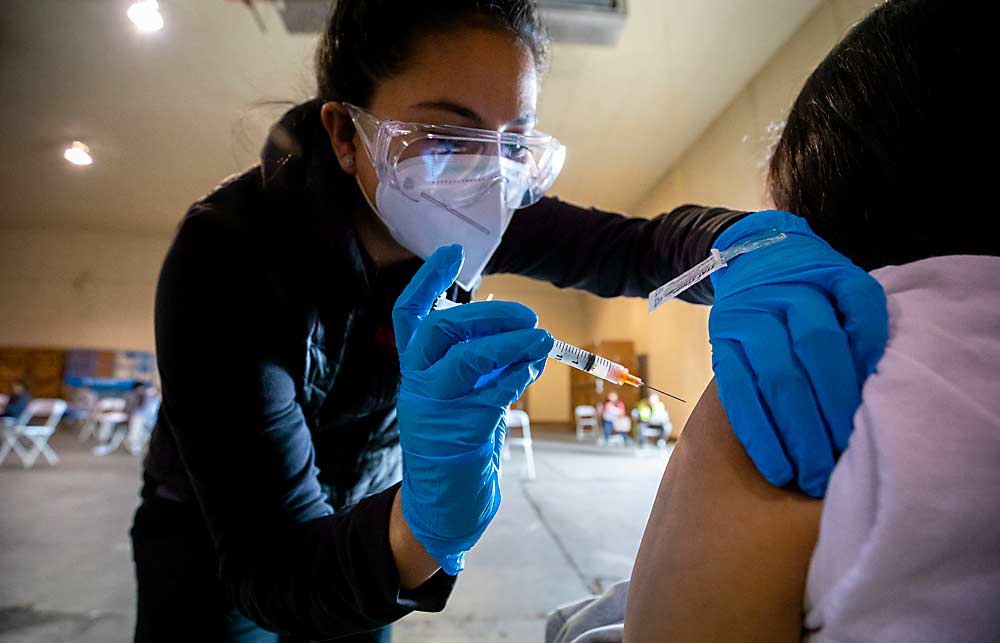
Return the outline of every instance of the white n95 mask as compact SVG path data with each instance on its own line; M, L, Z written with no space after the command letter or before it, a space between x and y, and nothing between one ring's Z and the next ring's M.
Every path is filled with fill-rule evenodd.
M441 246L457 243L464 247L465 261L456 282L464 289L470 290L476 286L483 270L498 246L514 212L509 206L511 190L525 191L523 172L519 163L495 156L469 154L451 156L446 163L434 168L427 168L427 158L422 156L399 161L396 168L400 189L380 180L376 193L374 210L394 239L410 252L425 259ZM483 171L492 165L493 171ZM432 173L435 179L427 181Z

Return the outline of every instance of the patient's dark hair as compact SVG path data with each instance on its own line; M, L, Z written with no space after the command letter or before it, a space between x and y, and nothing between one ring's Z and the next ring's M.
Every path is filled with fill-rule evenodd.
M817 233L866 270L948 254L1000 254L1000 242L983 230L995 217L984 179L987 169L997 165L983 158L995 148L984 132L994 119L985 106L991 103L984 88L989 76L975 70L985 63L985 39L975 35L979 28L992 23L983 3L958 0L894 0L882 5L851 30L810 75L793 106L770 163L769 184L774 206L804 216Z
M548 38L535 0L338 0L318 47L316 55L317 96L326 101L347 101L366 108L379 83L404 70L419 39L427 35L440 34L464 27L479 27L504 31L532 53L537 67L543 71L548 62Z

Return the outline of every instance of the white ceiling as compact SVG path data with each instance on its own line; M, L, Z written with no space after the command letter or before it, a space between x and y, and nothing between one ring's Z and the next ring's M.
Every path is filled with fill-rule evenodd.
M272 6L259 6L269 31L262 33L245 7L221 0L159 0L167 26L159 33L140 35L124 15L131 0L3 0L4 17L0 25L0 120L0 226L105 229L163 236L169 234L188 205L226 176L253 163L267 127L285 108L261 102L305 99L311 92L313 37L287 35ZM629 0L630 15L619 45L612 49L560 44L554 48L552 69L540 101L540 127L562 139L569 149L568 162L553 192L578 203L625 211L643 196L819 4L820 0ZM86 168L70 167L61 157L64 146L76 138L90 145L96 164Z

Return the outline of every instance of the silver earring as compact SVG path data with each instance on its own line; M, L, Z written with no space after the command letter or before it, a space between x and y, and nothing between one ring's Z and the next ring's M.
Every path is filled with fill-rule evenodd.
M353 154L347 154L342 157L342 161L345 167L349 168L353 167L355 162Z

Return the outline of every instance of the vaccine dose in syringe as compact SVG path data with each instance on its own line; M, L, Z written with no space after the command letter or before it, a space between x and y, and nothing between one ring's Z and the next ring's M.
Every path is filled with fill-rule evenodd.
M615 384L622 385L638 386L642 385L642 380L629 372L627 368L622 365L559 340L555 338L553 349L548 353L549 358Z
M557 339L554 339L554 345L547 357L561 363L617 385L623 385L635 387L646 387L682 402L685 400L650 386L639 377L630 373L629 369L622 365ZM435 302L434 309L443 310L462 305L447 299L443 293ZM493 299L491 294L488 300Z

